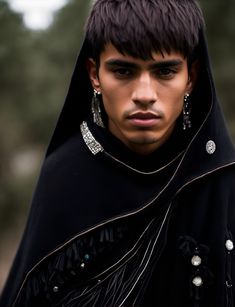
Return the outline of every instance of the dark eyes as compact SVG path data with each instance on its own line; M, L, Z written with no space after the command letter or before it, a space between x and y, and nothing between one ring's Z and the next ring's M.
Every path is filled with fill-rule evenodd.
M158 69L158 71L156 73L157 75L162 76L168 76L174 74L176 71L172 69L168 68L160 68L162 69Z
M112 71L117 78L119 79L123 79L134 78L137 74L138 76L138 71L134 70L136 69L124 68L115 68L117 69L113 69ZM153 69L152 73L156 78L163 79L171 79L175 75L177 71L176 69L168 68L158 68L154 70Z
M113 71L117 77L128 77L132 75L133 74L135 73L130 69L124 68L116 68L118 69L114 69Z

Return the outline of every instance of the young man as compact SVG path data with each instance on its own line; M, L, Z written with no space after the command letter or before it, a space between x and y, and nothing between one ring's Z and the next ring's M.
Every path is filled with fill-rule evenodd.
M44 306L158 306L193 306L216 307L233 306L235 270L233 243L235 227L235 153L227 133L215 92L203 30L204 24L201 11L195 0L96 0L87 22L85 40L74 73L68 95L44 162L24 235L2 296L1 306Z

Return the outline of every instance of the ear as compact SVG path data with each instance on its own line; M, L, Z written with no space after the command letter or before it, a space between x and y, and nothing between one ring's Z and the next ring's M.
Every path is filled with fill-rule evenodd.
M190 95L191 94L196 84L200 69L200 62L198 60L194 61L191 65L191 66L189 70L189 78L187 86L187 91Z
M100 84L98 76L97 66L93 58L88 58L86 63L87 69L90 79L92 85L94 89L98 91L99 92L101 91L100 86Z

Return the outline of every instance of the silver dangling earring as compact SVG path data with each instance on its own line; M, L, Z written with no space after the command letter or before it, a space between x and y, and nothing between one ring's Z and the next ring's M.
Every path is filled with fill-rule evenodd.
M98 97L96 96L101 95L101 93L94 89L94 97L93 95L91 106L91 110L93 115L93 119L94 123L103 128L105 128L104 124L102 120L101 114L100 101Z
M183 115L183 130L186 130L191 128L192 126L190 115L191 115L191 107L190 96L187 92L184 97Z

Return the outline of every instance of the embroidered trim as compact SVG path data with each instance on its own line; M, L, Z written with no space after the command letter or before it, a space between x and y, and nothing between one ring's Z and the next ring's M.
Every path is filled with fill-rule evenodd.
M204 285L209 286L213 283L214 278L213 274L210 270L208 264L208 259L210 251L209 247L203 244L198 243L195 239L190 236L184 235L186 236L180 236L178 240L178 247L181 255L186 259L188 268L191 267L189 271L191 271L189 278L190 282L190 296L194 301L194 306L196 307L203 298L204 294Z
M112 226L104 228L90 236L82 238L74 242L67 249L62 251L53 259L43 264L27 282L24 290L15 302L20 306L34 306L34 302L40 302L40 306L45 306L49 302L55 306L84 306L88 301L95 306L100 306L104 303L105 306L122 306L123 304L130 295L150 264L150 260L170 210L171 206L170 204L164 216L158 219L154 218L147 225L143 222L144 229L140 230L140 233L134 236L133 246L126 246L129 250L116 262L94 277L90 275L102 257L110 252L114 247L113 242L117 246L118 242L124 238L126 233L130 233L124 221L122 225L117 228ZM95 257L98 262L95 262ZM80 283L81 279L84 282ZM122 288L121 292L118 291Z
M80 126L81 133L85 143L90 151L94 155L98 154L99 152L103 152L104 150L100 143L95 139L88 127L87 123L84 121L83 121Z
M125 224L123 224L116 227L105 227L89 236L84 237L71 243L66 249L60 251L55 257L50 259L46 262L42 262L40 267L37 268L34 273L25 285L25 288L15 302L14 306L34 306L33 302L39 299L43 301L40 306L47 306L45 302L52 300L59 300L64 291L69 283L76 283L77 287L83 291L83 286L79 284L79 280L83 279L83 281L87 280L94 269L95 260L96 262L102 254L108 254L111 252L115 245L119 244L124 237L124 235L128 233L128 229Z

